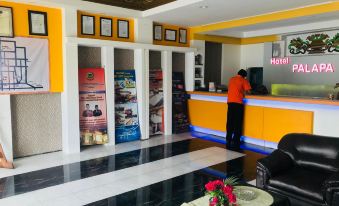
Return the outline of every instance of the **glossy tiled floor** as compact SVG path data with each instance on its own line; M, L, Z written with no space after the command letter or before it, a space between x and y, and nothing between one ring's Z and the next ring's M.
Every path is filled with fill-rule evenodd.
M266 149L261 155L260 148L254 146L256 152L251 151L246 148L239 152L226 150L224 144L196 138L192 138L190 134L155 138L141 142L135 142L114 146L106 146L88 148L77 157L64 155L60 153L50 154L18 160L15 164L19 166L17 171L13 170L11 175L8 171L0 170L0 205L79 205L179 205L183 202L192 200L204 194L203 187L208 180L228 176L237 176L243 181L251 181L256 177L255 168L256 160L265 156ZM46 164L44 160L52 160L62 155L63 159ZM25 166L31 161L34 166L30 168ZM40 160L41 164L34 162L34 160Z

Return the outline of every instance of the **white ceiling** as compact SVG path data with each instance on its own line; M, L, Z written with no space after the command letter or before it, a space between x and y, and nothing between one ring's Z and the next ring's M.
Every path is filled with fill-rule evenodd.
M329 2L333 2L334 1L320 0L178 0L172 3L152 9L143 12L143 16L157 22L165 22L171 24L185 26L196 26L237 19L269 13L286 10ZM208 9L201 9L200 6L208 6Z
M217 30L204 33L205 34L222 36L226 36L242 38L252 37L257 36L272 35L303 32L306 31L322 30L326 29L339 28L339 12L333 12L324 14L297 18L267 23L234 28L228 29Z

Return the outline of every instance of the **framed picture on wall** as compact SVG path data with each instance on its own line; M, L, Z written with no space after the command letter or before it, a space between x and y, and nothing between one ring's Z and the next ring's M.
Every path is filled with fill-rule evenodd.
M118 18L118 38L127 38L128 40L129 36L129 21L127 20L119 20Z
M112 18L108 18L100 17L100 36L106 37L110 37L114 36L112 34L112 22L113 22Z
M281 58L285 57L285 41L277 41L272 43L272 58Z
M177 32L176 30L166 29L165 32L165 40L168 41L176 41L177 39Z
M47 14L46 12L34 11L29 10L28 12L29 24L29 34L31 35L48 36L48 29L47 18Z
M10 7L4 7L0 6L0 23L1 21L0 28L0 37L14 37L13 22L13 15L12 8Z
M186 44L187 44L187 29L179 29L179 43Z
M95 17L93 16L85 15L81 15L81 34L86 35L95 35Z
M160 25L154 25L154 30L153 34L154 36L154 40L161 41L162 39L162 32L163 34L162 30L162 26Z

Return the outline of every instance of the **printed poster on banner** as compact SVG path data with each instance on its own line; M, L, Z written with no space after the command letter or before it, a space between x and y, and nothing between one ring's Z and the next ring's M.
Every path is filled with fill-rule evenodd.
M31 38L17 37L15 38L0 38L0 94L3 93L15 94L20 93L31 93L48 92L50 87L49 82L50 82L49 65L49 47L47 39Z
M89 68L87 69L79 69L79 95L80 121L81 143L83 145L88 145L103 144L108 143L107 127L107 123L105 87L105 83L104 68Z
M120 143L132 141L139 140L141 136L138 117L138 109L137 98L136 85L135 70L125 70L123 71L115 71L115 129L115 133L116 143Z

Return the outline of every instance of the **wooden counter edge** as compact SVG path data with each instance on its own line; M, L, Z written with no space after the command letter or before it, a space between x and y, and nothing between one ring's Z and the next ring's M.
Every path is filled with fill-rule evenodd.
M246 95L246 99L266 100L275 101L287 102L298 103L315 104L326 105L339 106L339 101L328 100L324 99L307 99L303 98L283 97L276 97L270 96L250 95ZM207 92L201 92L197 91L199 92L187 92L188 94L197 95L212 96L227 97L227 93L223 93Z

